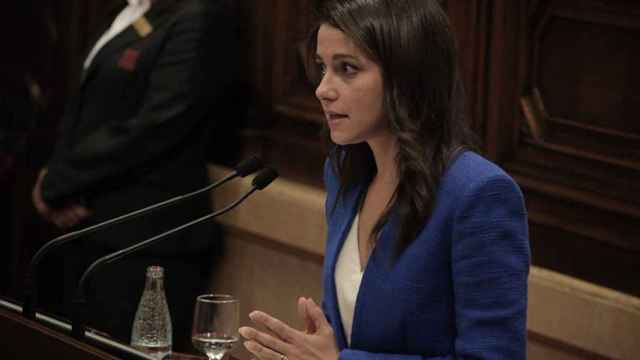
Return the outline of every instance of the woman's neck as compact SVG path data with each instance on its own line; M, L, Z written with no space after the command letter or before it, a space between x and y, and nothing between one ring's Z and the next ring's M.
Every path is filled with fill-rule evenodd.
M389 135L387 136L378 138L368 141L368 143L372 151L376 167L375 181L395 187L398 183L399 179L396 156L398 152L396 137Z

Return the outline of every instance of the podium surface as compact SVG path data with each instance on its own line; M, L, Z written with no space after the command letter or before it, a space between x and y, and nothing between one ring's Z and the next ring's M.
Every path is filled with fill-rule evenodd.
M124 344L120 344L101 335L88 334L88 341L84 342L73 338L63 331L58 330L44 324L38 320L29 319L21 315L19 306L7 301L0 300L0 346L0 359L54 359L77 360L110 360L133 359L153 359ZM171 360L196 360L205 359L207 357L176 353L172 353ZM114 351L107 351L96 345L101 342L112 347ZM65 326L63 322L59 322L60 326Z
M52 329L36 321L24 317L20 314L2 307L0 311L0 332L3 336L0 341L0 359L38 359L45 358L74 360L78 359L95 360L115 360L120 359L100 349L72 338L67 335Z

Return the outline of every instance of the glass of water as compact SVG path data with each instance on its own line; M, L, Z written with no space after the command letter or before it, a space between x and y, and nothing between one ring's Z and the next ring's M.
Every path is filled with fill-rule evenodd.
M216 294L199 295L196 300L192 330L192 343L197 350L204 353L209 359L216 360L221 360L227 352L231 350L238 342L239 312L239 301L232 296Z

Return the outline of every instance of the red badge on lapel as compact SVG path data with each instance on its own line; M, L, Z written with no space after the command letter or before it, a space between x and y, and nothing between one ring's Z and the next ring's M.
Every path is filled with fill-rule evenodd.
M135 70L137 62L140 53L137 49L128 48L124 52L119 59L118 63L118 67L128 71L132 71Z

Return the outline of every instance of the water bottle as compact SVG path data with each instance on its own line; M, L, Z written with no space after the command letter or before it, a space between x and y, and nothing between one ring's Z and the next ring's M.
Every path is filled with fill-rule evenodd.
M132 327L131 343L132 347L142 351L158 359L168 359L171 353L172 343L172 326L163 284L164 276L164 269L159 266L148 266L146 273L146 281L144 291L140 300Z

